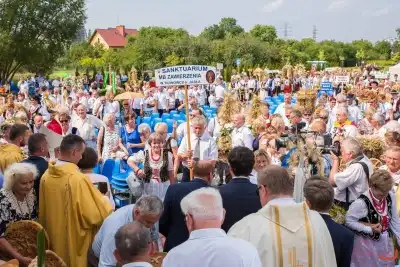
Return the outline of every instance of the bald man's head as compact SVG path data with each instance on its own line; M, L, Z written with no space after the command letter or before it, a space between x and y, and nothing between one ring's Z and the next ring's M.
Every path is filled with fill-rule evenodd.
M245 116L242 114L235 114L233 117L233 122L236 128L239 128L243 126L245 122Z

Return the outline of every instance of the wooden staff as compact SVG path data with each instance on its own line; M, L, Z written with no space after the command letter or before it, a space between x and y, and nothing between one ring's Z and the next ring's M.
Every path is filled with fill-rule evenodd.
M184 94L185 108L186 118L187 136L187 147L188 151L191 151L191 146L190 127L190 119L189 112L188 93L188 88L186 84L184 87ZM193 168L194 167L190 168L190 180L194 179L193 178Z

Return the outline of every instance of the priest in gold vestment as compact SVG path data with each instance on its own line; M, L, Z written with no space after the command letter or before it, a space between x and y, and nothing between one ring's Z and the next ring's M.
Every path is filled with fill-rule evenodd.
M263 207L256 213L248 215L234 225L229 231L228 235L246 240L253 244L257 249L263 266L288 267L335 267L337 266L333 244L329 231L323 219L318 212L313 211L309 209L305 202L296 204L292 196L293 192L293 183L286 169L279 166L271 165L258 173L258 191L261 203Z
M103 196L92 184L86 176L80 172L76 164L79 162L85 149L85 144L83 139L76 135L68 135L61 141L60 152L60 158L55 162L50 163L48 169L42 177L40 185L39 221L46 230L49 236L51 249L55 252L66 262L68 266L74 267L87 266L87 252L96 233L105 218L111 213L112 209L111 205Z
M14 163L18 163L24 159L24 155L22 147L24 147L27 143L27 141L31 133L29 127L23 124L14 124L10 130L9 136L10 142L6 144L0 144L0 173L4 173L8 166L12 165Z

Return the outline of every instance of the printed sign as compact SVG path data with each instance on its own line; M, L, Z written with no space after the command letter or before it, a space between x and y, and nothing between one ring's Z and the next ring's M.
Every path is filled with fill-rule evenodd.
M389 77L389 73L381 72L376 72L375 75L374 75L376 79L387 79Z
M350 77L348 76L336 76L335 81L337 83L349 83L350 79Z
M159 69L155 70L156 84L158 86L174 86L187 85L191 85L214 84L216 77L216 68L214 67L198 65L187 65L183 66L173 66Z
M322 82L321 85L321 90L327 90L325 91L329 90L332 90L332 83L330 82Z
M221 63L217 63L217 70L223 70L223 64Z

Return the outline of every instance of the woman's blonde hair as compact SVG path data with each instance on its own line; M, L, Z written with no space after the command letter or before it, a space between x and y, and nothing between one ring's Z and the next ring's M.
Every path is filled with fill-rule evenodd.
M271 159L268 153L264 149L260 149L254 152L254 155L255 159L257 157L265 157L267 160L269 166L271 163Z
M279 132L283 131L283 130L285 126L285 125L284 121L282 117L276 117L271 120L271 126L273 127Z
M160 134L156 133L152 133L149 137L148 142L150 145L154 142L158 142L164 144L165 140Z
M109 113L105 115L104 114L103 121L105 124L110 121L110 120L114 118L115 120L115 115L113 113Z
M37 174L38 176L38 171L35 165L28 163L14 163L7 168L4 173L4 181L3 188L7 190L12 190L12 189L17 181L23 177L31 173L36 180Z

